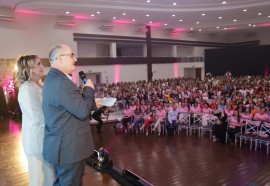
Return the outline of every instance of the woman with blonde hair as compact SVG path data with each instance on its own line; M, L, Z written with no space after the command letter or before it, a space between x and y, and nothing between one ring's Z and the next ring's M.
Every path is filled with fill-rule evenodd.
M44 116L42 106L42 85L40 84L40 80L43 75L44 66L41 63L40 58L36 55L25 55L19 57L17 61L18 72L17 73L17 83L19 87L18 100L21 108L22 114L22 140L23 148L27 158L28 162L28 166L29 186L46 186L53 185L54 177L53 169L52 165L45 161L42 156L43 145L44 131L45 124L44 121Z

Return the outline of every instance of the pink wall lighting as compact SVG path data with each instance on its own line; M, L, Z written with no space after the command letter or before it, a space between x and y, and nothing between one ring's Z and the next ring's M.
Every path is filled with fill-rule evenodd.
M175 63L173 63L174 75L174 77L178 77L178 65L175 61Z
M113 64L114 72L114 83L118 83L120 79L120 67L122 67L118 64L114 65Z

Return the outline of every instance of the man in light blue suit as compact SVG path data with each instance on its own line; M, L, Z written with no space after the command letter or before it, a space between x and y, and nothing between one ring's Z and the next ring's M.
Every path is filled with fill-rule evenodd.
M61 44L52 47L49 54L49 59L51 64L51 68L46 77L43 88L43 107L45 118L45 128L44 139L43 156L45 160L54 165L54 169L56 180L53 186L78 186L82 185L82 179L84 174L86 158L87 158L94 152L94 147L89 120L89 114L94 103L94 94L95 92L93 83L89 79L84 85L82 92L79 89L72 81L70 75L75 69L76 57L69 46Z

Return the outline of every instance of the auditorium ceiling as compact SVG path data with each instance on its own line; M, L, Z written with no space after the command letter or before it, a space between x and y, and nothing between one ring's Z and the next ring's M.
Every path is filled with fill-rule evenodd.
M126 24L137 24L148 25L167 29L200 32L211 32L215 31L220 32L226 32L226 30L252 30L270 26L270 0L0 0L0 6L3 7L11 8L15 14L23 13L34 14L40 14L60 16L69 16L73 19L104 20L108 23L107 27L115 22Z

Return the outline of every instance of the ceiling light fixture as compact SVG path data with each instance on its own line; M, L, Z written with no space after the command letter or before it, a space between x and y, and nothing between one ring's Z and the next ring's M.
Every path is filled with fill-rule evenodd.
M164 26L167 26L169 24L165 23L164 22Z
M219 29L221 27L217 26L216 28Z
M219 18L220 19L222 19L221 15Z
M152 21L149 21L150 24L152 24Z
M259 16L263 14L262 13L258 13Z
M175 17L174 13L172 16L173 17Z
M177 3L173 3L174 7L176 4Z
M91 13L91 17L94 17L96 15L92 14Z
M116 17L113 17L113 19L116 19Z
M253 25L254 28L256 25Z
M71 13L67 11L64 13L68 14Z
M270 18L270 15L267 17Z
M146 17L149 17L149 14L147 14Z
M137 20L133 19L131 20L134 22Z
M224 29L227 30L226 26Z
M226 4L228 2L224 1L223 0L222 4Z
M245 12L248 10L246 9L242 10Z
M238 20L234 19L233 21L236 22Z
M99 10L98 12L95 13L100 14Z
M207 14L203 13L200 15L204 16Z
M199 22L196 22L196 24L199 24Z
M193 28L190 28L190 30L193 30Z
M252 26L250 23L248 26Z
M182 22L184 20L180 19L179 21Z
M202 30L203 29L199 29L200 33Z
M125 16L127 14L125 13L121 14Z
M148 0L147 1L147 3L150 3L152 1Z

